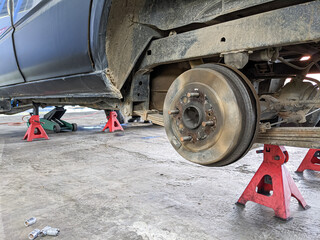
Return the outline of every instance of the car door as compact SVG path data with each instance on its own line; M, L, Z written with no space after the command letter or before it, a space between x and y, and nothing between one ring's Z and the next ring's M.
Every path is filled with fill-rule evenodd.
M88 37L91 0L13 0L14 6L13 24L15 29L14 36L16 52L19 66L27 82L32 81L46 79L52 79L58 77L90 72L94 71L89 52Z
M3 86L15 84L25 82L18 68L13 45L13 37L12 39L13 30L11 22L11 10L9 2L12 0L0 0L0 87Z

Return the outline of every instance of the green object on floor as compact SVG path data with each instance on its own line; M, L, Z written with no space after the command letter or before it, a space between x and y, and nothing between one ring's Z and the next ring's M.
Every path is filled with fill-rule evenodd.
M42 126L45 130L48 130L58 133L62 131L77 131L77 124L75 123L70 123L63 120L61 120L61 118L64 114L67 111L62 107L57 107L45 115L44 114L44 118L40 118L40 122ZM30 125L28 121L28 126Z
M52 120L48 120L43 118L40 118L41 125L42 125L45 130L48 130L53 131L56 133L63 131L76 131L77 129L77 125L74 123L69 123L60 119L59 122L56 122Z

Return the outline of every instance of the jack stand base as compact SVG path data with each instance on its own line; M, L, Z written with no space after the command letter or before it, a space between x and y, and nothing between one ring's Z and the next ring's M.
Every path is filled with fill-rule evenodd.
M320 149L309 149L308 153L307 154L300 165L296 171L300 173L307 169L316 171L320 171Z
M309 208L285 166L284 163L288 161L289 157L287 152L283 146L268 145L264 145L264 150L257 151L257 153L264 153L264 159L260 167L239 199L237 203L240 204L245 205L248 200L272 208L275 212L275 216L283 220L290 220L290 213L289 209L291 196L295 197L303 208L305 209Z
M111 111L109 115L108 117L107 115L107 120L108 120L105 126L102 131L104 131L108 128L109 128L109 132L113 132L117 130L119 130L124 131L122 127L117 118L117 113L115 111Z
M39 115L32 115L30 119L29 120L30 125L23 139L23 140L27 139L28 142L30 142L34 139L38 139L43 138L47 140L49 139L45 131L41 125Z

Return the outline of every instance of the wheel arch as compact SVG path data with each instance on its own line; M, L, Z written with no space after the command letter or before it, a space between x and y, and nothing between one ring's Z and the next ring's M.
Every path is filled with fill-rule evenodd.
M107 29L108 21L111 5L112 0L107 0L103 1L99 0L92 0L91 4L89 24L89 48L94 66L96 71L100 71L105 69L108 67L108 63L107 59L105 45L106 47L106 33Z

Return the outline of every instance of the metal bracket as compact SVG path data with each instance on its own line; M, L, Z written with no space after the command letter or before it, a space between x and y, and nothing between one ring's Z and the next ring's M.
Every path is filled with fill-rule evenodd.
M133 79L132 86L132 101L135 102L140 102L149 101L150 85L150 74L141 74L137 73L134 77Z
M10 100L0 100L0 112L9 112L12 108Z

